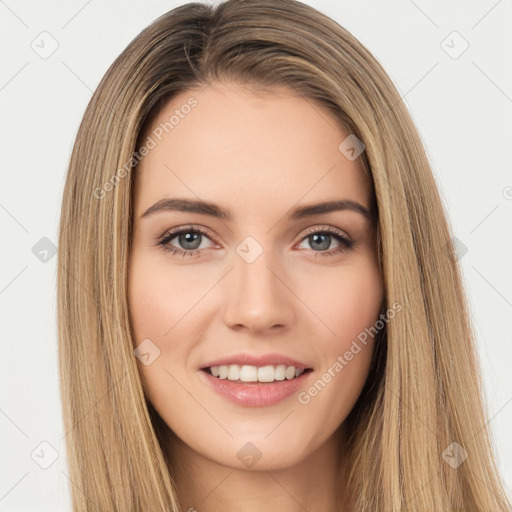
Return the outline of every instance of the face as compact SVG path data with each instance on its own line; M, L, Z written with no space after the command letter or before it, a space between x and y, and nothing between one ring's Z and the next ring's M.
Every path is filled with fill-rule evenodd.
M256 469L278 469L297 464L332 440L358 398L368 374L373 348L371 336L363 344L361 333L375 324L384 298L376 251L373 221L363 212L370 209L371 195L359 158L351 160L337 148L348 135L321 104L296 96L284 87L259 95L231 83L216 83L206 88L187 91L173 98L154 120L143 140L148 150L136 170L132 248L129 271L129 304L131 321L143 363L138 363L146 396L173 433L191 453L229 467L250 468L257 459ZM348 201L359 206L327 210L310 206L333 201Z

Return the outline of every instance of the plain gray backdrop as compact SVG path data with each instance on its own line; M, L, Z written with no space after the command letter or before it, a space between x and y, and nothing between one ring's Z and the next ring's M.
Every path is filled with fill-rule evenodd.
M0 218L4 256L0 277L0 305L2 328L0 419L1 466L0 481L0 511L70 511L69 487L73 485L68 476L59 393L56 327L56 264L55 249L63 186L72 145L86 105L108 67L138 33L160 15L183 2L156 0L149 1L51 0L45 2L0 0L1 67L0 72L1 157ZM509 146L512 139L512 68L512 0L451 1L400 0L386 1L309 0L305 2L326 13L350 31L375 55L396 85L415 122L426 147L458 247L478 343L490 419L499 465L508 488L512 489L512 346L510 338L512 313L512 238L512 177Z

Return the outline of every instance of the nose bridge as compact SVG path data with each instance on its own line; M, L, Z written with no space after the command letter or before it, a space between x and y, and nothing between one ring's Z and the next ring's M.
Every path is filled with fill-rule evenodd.
M284 326L289 326L293 319L293 312L292 295L282 281L286 282L286 277L283 273L282 267L274 256L272 249L262 245L253 237L247 237L237 246L234 261L234 268L231 274L233 293L229 293L230 301L226 310L226 322L230 325L244 325L253 330L263 330L277 325Z

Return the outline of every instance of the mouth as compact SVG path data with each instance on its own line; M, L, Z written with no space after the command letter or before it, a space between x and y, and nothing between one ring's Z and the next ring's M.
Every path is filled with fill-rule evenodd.
M230 365L220 365L201 368L201 370L213 377L220 380L229 380L240 384L261 383L265 383L269 384L281 381L295 380L304 374L314 370L311 368L307 368L290 365L273 365L257 366L232 364Z
M243 353L227 355L222 358L205 362L199 369L201 380L215 392L229 401L239 406L250 407L265 407L275 405L290 398L295 394L299 392L310 378L309 374L315 370L307 364L285 354L273 353L257 354Z
M207 386L225 399L238 406L249 407L265 407L277 405L281 402L290 399L304 387L313 368L297 367L293 365L272 365L258 366L230 364L222 365L207 366L200 369L199 374L201 378Z

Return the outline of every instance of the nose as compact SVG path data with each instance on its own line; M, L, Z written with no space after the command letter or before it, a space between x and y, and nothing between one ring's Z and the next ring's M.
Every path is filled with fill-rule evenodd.
M296 317L294 306L296 299L287 280L286 272L271 257L271 251L264 250L256 260L249 263L242 258L235 254L234 267L230 274L226 285L228 298L224 313L224 323L232 329L241 330L245 329L249 331L266 334L276 331L281 332L291 327Z

